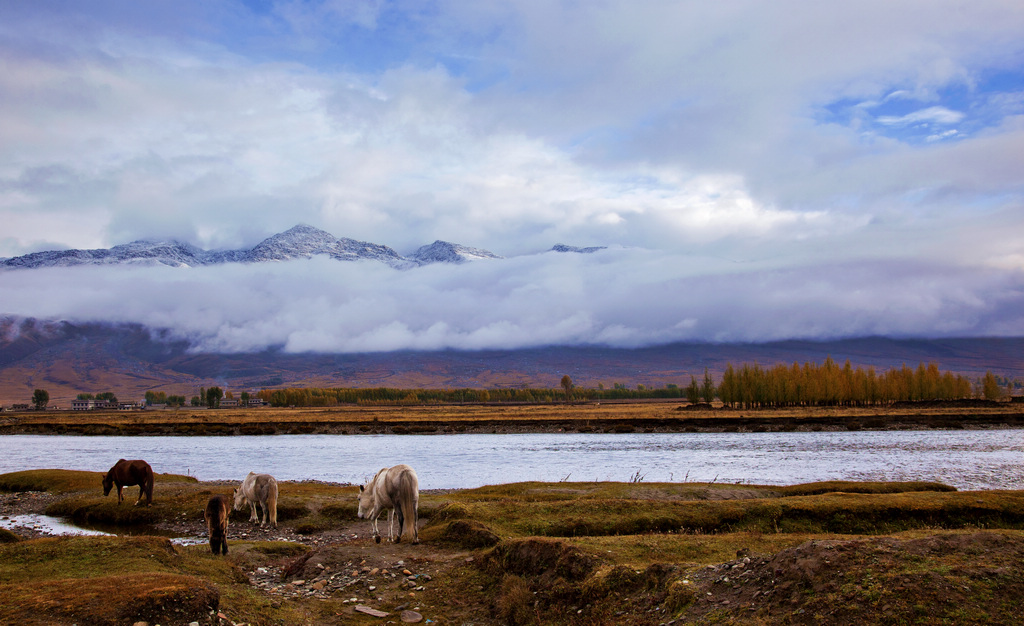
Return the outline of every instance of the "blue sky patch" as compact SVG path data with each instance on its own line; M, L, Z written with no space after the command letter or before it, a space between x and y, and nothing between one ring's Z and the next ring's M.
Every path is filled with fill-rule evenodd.
M923 93L909 89L895 88L873 100L845 98L826 105L818 119L822 123L838 124L854 128L866 138L883 136L914 144L964 139L986 128L998 126L1008 116L1024 113L1024 72L999 72L983 77L973 85L958 83L934 91Z

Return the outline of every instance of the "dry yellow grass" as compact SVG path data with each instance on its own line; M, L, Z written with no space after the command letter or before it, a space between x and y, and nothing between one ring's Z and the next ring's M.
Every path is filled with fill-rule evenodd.
M293 432L425 432L584 431L703 430L729 428L742 430L769 429L785 430L932 427L957 428L972 424L1024 426L1024 405L1018 403L979 407L829 407L751 410L717 408L692 410L680 401L635 401L570 404L502 405L350 406L323 408L290 408L200 409L191 407L136 411L60 411L8 413L0 417L0 434L70 429L91 434L140 434L154 430L182 434L228 434L217 430L267 426L267 431L256 431L250 434ZM90 432L90 428L106 430Z

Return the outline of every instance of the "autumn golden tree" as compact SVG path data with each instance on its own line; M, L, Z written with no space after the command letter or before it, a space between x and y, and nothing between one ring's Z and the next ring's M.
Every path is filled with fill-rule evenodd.
M561 379L560 383L565 393L566 404L570 403L572 392L573 386L573 382L570 376L566 373Z

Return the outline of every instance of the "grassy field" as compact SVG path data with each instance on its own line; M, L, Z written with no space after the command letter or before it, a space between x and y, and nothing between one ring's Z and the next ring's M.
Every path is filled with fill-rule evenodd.
M421 544L373 542L368 522L356 519L355 487L305 482L282 482L280 529L262 530L248 522L248 511L232 514L227 557L212 556L205 545L180 546L145 532L161 529L203 537L201 511L210 494L230 492L231 485L199 482L186 476L158 475L153 507L138 509L101 497L96 473L42 470L0 475L0 493L47 492L46 512L121 528L123 536L44 538L0 543L0 622L26 624L130 624L139 619L162 624L280 624L399 623L404 610L437 624L805 624L817 623L920 624L1020 624L1024 589L1024 491L961 492L936 483L819 483L781 487L687 483L518 483L420 495ZM388 613L377 618L356 607Z
M539 432L622 432L808 430L915 428L1024 427L1024 403L1002 403L997 406L983 406L841 407L752 410L692 407L677 401L638 401L563 405L508 405L345 406L328 408L201 409L189 408L136 411L56 411L7 413L0 415L0 434L33 433L229 435L234 434L333 433L359 434L368 433Z

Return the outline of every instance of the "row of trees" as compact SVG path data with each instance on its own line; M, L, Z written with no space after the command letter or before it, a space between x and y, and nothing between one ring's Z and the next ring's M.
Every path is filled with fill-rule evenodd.
M873 368L853 367L848 359L842 367L829 357L821 364L810 363L762 367L755 363L736 367L728 363L718 386L706 368L701 381L692 376L684 389L672 384L653 389L639 384L635 390L615 382L612 388L577 388L568 374L562 377L559 388L445 389L351 388L290 388L259 391L255 396L272 406L327 407L345 404L364 405L401 405L475 403L541 403L627 399L685 398L692 403L710 403L717 398L729 407L748 408L810 406L873 406L902 401L949 400L976 397L995 399L1010 394L1019 383L987 373L978 382L948 371L942 373L934 362L910 368L905 365L879 373ZM233 394L215 386L201 389L189 402L192 406L219 407L222 399L233 399ZM146 391L146 405L161 404L186 406L186 396L169 395L161 391ZM45 408L50 398L47 390L35 389L33 403L37 409ZM79 393L78 398L118 401L112 391L95 394ZM251 394L242 391L240 398L242 405L248 404Z
M78 400L94 400L112 403L114 404L118 403L118 399L113 392L107 391L108 392L90 393L80 393L76 396Z
M375 388L290 388L259 391L256 396L272 406L294 406L327 407L345 404L368 405L401 405L500 402L518 403L523 402L553 402L564 394L564 390L544 389L423 389L415 390L379 387Z
M146 406L159 405L176 406L181 407L185 406L187 401L186 397L182 395L169 395L162 391L148 391L144 394Z
M991 373L986 374L979 389L966 377L948 372L940 372L936 363L920 364L915 370L905 366L878 374L874 368L853 368L848 359L842 367L828 357L822 365L806 363L802 366L796 363L789 366L780 364L766 369L754 364L744 364L738 369L728 364L716 393L723 403L729 406L746 408L808 406L864 406L886 404L902 401L949 400L968 398L977 395L994 399L1002 394Z
M641 385L632 390L616 384L611 388L577 388L567 374L561 378L560 388L454 389L344 388L293 388L262 390L256 395L271 406L325 407L347 404L364 405L408 405L462 403L538 403L684 397L692 403L720 400L727 406L742 408L809 406L866 406L888 404L901 401L948 400L976 397L996 399L1004 395L999 379L989 372L982 380L975 382L965 376L941 371L935 363L919 364L916 369L904 366L879 373L873 368L854 368L848 360L842 367L829 357L822 364L804 363L764 368L756 364L728 365L718 385L706 368L701 381L691 376L690 384L683 388L673 385L655 389Z

